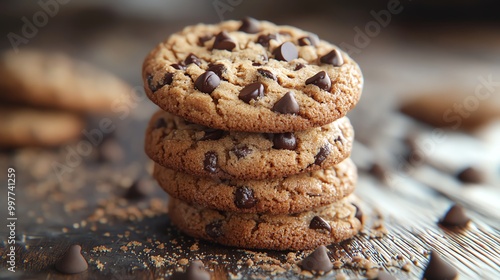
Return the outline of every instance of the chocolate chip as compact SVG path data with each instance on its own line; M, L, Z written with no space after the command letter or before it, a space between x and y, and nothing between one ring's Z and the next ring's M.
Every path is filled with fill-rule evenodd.
M297 148L297 142L296 138L294 134L290 132L287 133L277 134L274 135L273 140L273 148L277 149L281 149L294 150Z
M72 245L65 253L60 260L56 263L55 268L60 272L67 274L73 274L80 273L88 269L88 264L84 257L82 256L81 251L81 245Z
M298 51L296 47L293 43L289 42L285 42L274 50L273 54L277 60L286 61L288 62L298 58Z
M380 164L376 162L374 162L371 167L368 171L371 174L376 177L379 181L383 182L387 182L389 176L387 171L385 167L384 167Z
M236 47L236 44L234 40L224 31L223 31L216 35L216 37L213 45L213 49L226 50L230 51Z
M191 53L186 57L186 58L184 62L185 64L186 65L193 64L193 63L197 65L198 66L200 66L201 62L199 58L195 55Z
M264 96L264 86L262 83L256 82L257 83L252 83L243 88L240 92L238 96L241 100L249 104L251 100L256 100Z
M156 129L163 128L167 126L167 124L164 118L160 118L156 120L154 127Z
M474 167L467 167L461 171L457 174L457 178L461 181L465 183L469 183L478 184L484 183L485 179L485 174L479 170Z
M442 225L446 227L465 227L469 223L470 219L465 213L464 209L459 205L455 204L448 210L444 216L439 222Z
M363 223L363 213L359 206L355 205L357 204L351 204L356 208L355 217L357 219Z
M275 74L274 75L271 71L264 69L260 68L256 70L258 71L258 73L264 77L267 78L271 79L275 81L277 80L277 78Z
M114 138L106 138L100 143L98 151L98 161L101 162L119 162L123 160L125 154L123 149L119 142Z
M301 63L300 63L296 65L294 69L294 71L297 71L301 69L306 67L307 66Z
M423 279L432 280L436 280L440 279L444 280L449 279L456 279L458 273L456 269L441 259L440 255L436 251L431 251L430 258L429 262L425 270L423 275Z
M269 44L270 40L277 40L277 36L274 34L269 34L267 35L260 35L257 40L257 43L265 47L269 47Z
M173 73L166 73L163 78L162 81L162 86L166 85L170 85L173 81Z
M217 171L217 167L218 157L216 153L212 151L205 153L204 166L204 170L209 171L207 172L213 173Z
M210 223L205 227L205 231L209 237L214 238L214 239L219 237L223 235L222 228L222 222L220 221L215 221Z
M220 79L223 79L222 74L226 71L226 67L222 64L210 64L208 69L207 70L207 71L211 71L215 73Z
M242 146L244 147L235 147L232 151L236 156L239 159L243 158L250 154L252 151L251 149L246 146Z
M317 271L315 272L321 271L325 272L330 271L333 267L333 265L330 260L327 253L327 248L323 245L321 245L314 251L312 253L302 260L301 265L302 268L306 270L313 271Z
M376 280L397 280L394 276L384 271L379 271Z
M314 216L309 225L310 230L311 229L320 230L326 230L327 232L331 232L331 227L329 223L322 218L318 216Z
M200 90L200 91L205 93L209 93L213 92L213 90L219 86L221 80L220 79L215 73L211 71L207 71L199 76L196 80L194 84L196 89Z
M307 79L305 83L306 85L311 84L313 84L317 86L321 89L328 91L331 89L331 81L329 77L326 73L325 71L321 71L319 72L313 76Z
M318 45L320 41L318 36L315 34L312 33L305 37L299 38L298 43L300 46L304 46L309 45L316 46Z
M145 179L140 179L133 182L124 195L125 198L131 200L138 200L147 197L147 196L149 192L148 188L151 182Z
M153 74L152 76L151 74L147 76L147 83L150 90L154 93L158 89L156 85L154 83L153 78L154 80Z
M183 279L188 280L210 280L210 274L207 270L206 272L203 262L199 260L196 260L191 262L189 266L186 270L185 277L181 279Z
M242 23L239 29L237 30L252 34L258 33L260 30L260 23L256 19L249 17L245 17L242 21Z
M212 35L206 35L204 36L200 36L198 40L198 45L200 46L204 46L206 41L212 40L210 39L214 36Z
M340 52L336 49L332 50L332 51L325 55L320 58L320 62L323 63L327 64L331 64L334 66L340 66L344 64L343 58Z
M175 63L173 64L169 65L175 69L180 70L185 70L186 68L184 65Z
M205 132L204 136L200 139L201 141L208 140L218 140L224 136L225 132L226 131L215 129L206 129Z
M299 106L295 98L295 97L294 93L290 91L285 94L282 98L275 103L272 109L273 111L285 114L295 114L299 112Z
M314 164L319 165L321 165L326 159L329 155L331 151L329 145L325 145L319 149L319 152L315 155L314 159L315 158Z
M251 208L255 206L257 202L257 200L254 196L253 190L247 187L238 187L235 192L235 197L234 202L237 207L243 209L247 209Z

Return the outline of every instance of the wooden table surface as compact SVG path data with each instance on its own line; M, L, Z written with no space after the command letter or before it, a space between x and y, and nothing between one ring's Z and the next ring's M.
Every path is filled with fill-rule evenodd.
M341 260L344 266L318 279L329 279L342 273L349 279L365 279L367 271L355 262L360 255L402 279L419 279L428 261L428 252L433 249L458 270L462 279L500 279L500 137L500 125L493 122L474 134L457 130L447 131L443 141L432 139L433 127L424 125L398 112L398 107L405 94L461 88L470 93L478 83L477 77L492 75L494 82L500 79L497 29L471 28L462 36L445 28L432 30L407 26L390 28L372 41L361 53L353 55L362 67L366 81L364 94L358 107L349 114L356 130L357 138L352 157L359 166L360 176L356 192L363 202L363 209L368 218L363 232L351 240L329 246L332 260ZM156 108L143 97L129 116L123 120L111 115L117 127L116 136L125 153L125 159L116 163L99 162L92 153L59 182L50 165L55 161L64 162L68 147L49 149L22 149L0 153L1 182L5 182L6 169L11 166L17 170L17 273L6 272L6 241L0 243L0 279L161 279L185 267L185 260L202 259L217 279L237 278L250 279L304 279L310 277L297 269L287 252L244 250L215 245L184 236L171 225L165 209L168 198L150 178L151 163L143 153L143 134L147 120ZM118 74L134 86L141 86L140 69L143 57L154 44L173 31L190 22L169 23L158 29L156 22L138 24L129 21L71 43L66 42L60 49L86 59ZM68 246L75 243L82 245L82 253L89 263L89 270L79 275L62 275L53 268L54 264ZM325 18L290 19L291 24L309 29L334 42L352 42L353 29L342 25L336 35L324 29ZM454 201L463 205L472 221L468 228L460 231L439 227L437 222ZM409 134L415 142L428 144L422 164L404 168L405 141ZM455 178L455 172L468 165L479 166L488 176L483 184L465 185ZM127 188L137 177L149 180L151 184L147 198L135 201L122 198ZM48 27L30 46L35 47L51 47L51 40L69 31L56 24ZM367 171L373 162L382 163L387 170L386 181L381 181ZM6 210L2 202L0 221L6 221ZM89 116L90 128L101 116ZM297 252L292 257L300 260L305 252ZM1 237L8 235L4 226L0 226ZM258 266L248 266L249 258Z

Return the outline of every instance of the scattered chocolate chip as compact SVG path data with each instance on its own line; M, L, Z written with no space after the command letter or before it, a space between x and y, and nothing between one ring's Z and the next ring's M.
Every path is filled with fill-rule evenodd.
M252 151L251 149L246 146L242 146L244 147L235 147L232 151L236 156L239 159L243 158L250 154Z
M204 165L204 170L209 171L207 172L213 173L217 171L217 167L218 157L216 153L211 151L205 154Z
M236 44L234 40L224 31L223 31L218 34L217 34L213 45L213 49L226 50L230 51L236 47Z
M186 277L182 279L189 280L210 280L210 274L205 268L203 262L199 260L196 260L191 262L189 266L186 270L185 276Z
M302 260L301 265L302 268L309 271L317 271L315 272L321 271L325 272L330 271L333 267L333 265L330 260L327 253L327 248L323 245L321 245L314 251L312 253Z
M298 71L299 70L306 67L306 65L301 63L299 63L295 66L294 71Z
M287 133L277 134L274 135L273 140L273 148L277 149L281 149L294 150L297 148L297 142L296 138L294 134L290 132Z
M267 35L260 35L257 40L257 43L265 47L269 47L269 44L270 40L277 40L277 36L274 34L269 34Z
M162 81L162 82L161 86L168 85L170 85L173 81L173 73L166 73L163 78Z
M327 54L321 57L320 60L321 63L330 64L337 67L343 65L344 63L343 58L340 52L336 49L333 50Z
M260 30L260 22L255 19L250 17L246 17L242 20L242 24L238 30L241 31L252 34L258 33Z
M213 90L219 86L221 80L220 79L218 75L211 71L207 71L199 76L196 80L194 84L195 84L195 88L205 93L209 93L213 92Z
M258 62L254 62L253 61L252 66L261 66L262 64Z
M465 183L469 183L478 184L484 183L485 179L485 174L481 171L474 167L467 167L461 171L457 174L457 178L461 181Z
M379 271L378 275L376 279L377 280L397 280L394 276L384 271Z
M315 158L314 164L319 165L321 165L326 159L329 155L331 151L329 145L325 145L319 149L319 152L315 155L314 159Z
M225 132L226 131L215 129L206 129L205 132L204 136L200 139L201 141L208 140L218 140L224 136Z
M186 65L193 64L193 63L197 65L198 66L200 66L201 62L199 58L195 55L191 53L186 57L186 58L184 62L185 64Z
M455 204L446 212L446 213L443 218L439 221L440 224L446 227L465 227L469 223L470 219L465 213L464 209L459 205Z
M318 45L320 41L318 36L315 34L312 33L305 37L299 38L298 43L300 46L304 46L309 45L316 46Z
M215 239L223 235L222 228L222 222L220 221L215 221L211 223L210 222L207 226L206 224L205 230L208 236Z
M65 253L60 260L56 263L55 268L60 272L67 274L73 274L80 273L88 269L88 264L84 257L82 256L81 251L81 245L72 245Z
M375 177L380 181L383 182L387 182L388 178L388 173L386 169L380 164L376 162L374 162L368 171L371 174Z
M153 79L154 79L153 75L148 75L147 78L147 83L149 88L153 93L158 89L156 85L154 83Z
M264 96L264 86L262 83L256 82L257 83L252 83L243 88L240 92L238 96L241 100L249 104L251 100L256 100Z
M275 103L272 109L273 111L285 114L295 114L299 112L299 106L295 98L295 97L294 93L290 91L285 94L282 98Z
M359 206L355 205L357 204L351 204L356 208L355 217L357 219L363 223L363 213Z
M275 81L277 80L277 78L275 74L274 75L271 71L264 69L260 68L256 70L258 71L258 73L264 77L267 78L271 79Z
M311 229L320 230L326 230L328 233L331 232L331 227L329 223L322 218L318 216L314 216L309 225L310 230Z
M175 68L173 69L181 70L185 70L186 67L184 65L175 63L170 65L172 66L171 67Z
M285 42L274 50L273 53L275 59L288 62L298 58L298 51L296 47L293 43L289 42Z
M430 258L429 262L425 270L423 275L423 279L432 280L439 280L456 279L458 273L455 268L451 266L447 263L441 259L440 255L436 251L431 251Z
M215 73L220 79L223 79L222 74L226 71L226 67L222 64L210 64L207 70L207 71L211 71Z
M306 85L311 84L313 84L319 87L320 89L328 91L331 89L331 81L329 77L326 73L325 71L321 71L319 72L313 76L307 79L305 83Z
M147 197L147 196L149 192L148 188L150 184L150 181L145 179L140 179L133 182L124 195L124 198L131 200L138 200Z
M247 187L238 187L235 192L235 197L234 202L237 207L243 209L248 209L254 207L257 202L257 200L254 196L253 190Z
M204 36L200 36L198 40L198 45L200 46L204 46L206 41L212 40L210 39L214 36L212 35L206 35Z
M156 120L154 127L156 129L163 128L167 126L167 124L164 118L160 118Z

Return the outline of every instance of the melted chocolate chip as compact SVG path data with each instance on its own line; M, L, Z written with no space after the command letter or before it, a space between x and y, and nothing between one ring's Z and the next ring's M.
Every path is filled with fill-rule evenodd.
M226 71L226 67L222 64L210 64L208 69L207 70L207 71L211 71L215 73L220 79L223 79L222 74Z
M204 164L204 170L209 171L207 172L213 173L217 171L217 169L218 157L216 153L212 151L205 153Z
M167 124L165 120L163 119L165 118L160 118L156 120L154 127L156 129L163 128L167 126Z
M257 40L257 43L265 47L269 47L269 44L270 40L277 40L277 36L274 34L269 34L267 35L260 35Z
M289 42L285 42L274 50L273 54L277 60L286 61L288 62L298 58L298 51L296 47L293 43Z
M235 192L235 195L234 202L237 207L243 209L247 209L251 208L255 206L257 202L257 200L254 196L253 190L247 187L238 187Z
M430 259L428 264L425 270L423 275L423 279L432 280L443 279L456 279L458 273L456 269L441 259L440 255L436 251L432 251L430 255Z
M60 260L56 263L55 268L60 272L67 274L73 274L80 273L88 269L88 264L84 257L82 256L81 251L81 245L72 245L65 253Z
M299 106L295 98L294 93L290 91L285 94L282 98L275 103L272 109L273 111L285 114L295 114L299 112Z
M213 49L226 50L230 51L236 47L236 44L234 40L224 31L223 31L216 35L216 37L213 45Z
M204 136L200 139L201 141L208 140L218 140L224 136L225 132L226 131L215 129L206 129L205 132Z
M311 84L313 84L319 87L320 89L328 91L331 89L331 81L329 77L326 73L325 71L321 71L319 72L313 76L307 79L305 83L306 85Z
M363 213L361 209L356 204L352 204L356 209L355 218L362 222L363 222Z
M211 93L220 83L220 79L215 73L211 71L207 71L199 76L196 80L194 84L196 89L200 90L202 92L207 93Z
M179 279L192 280L210 280L210 274L207 270L206 272L203 262L199 260L196 260L191 262L189 266L186 270L185 277L178 277Z
M185 70L186 68L184 65L175 63L170 65L172 66L171 67L175 68L173 69L181 70Z
M331 232L331 227L329 223L322 218L318 216L314 216L309 225L310 230L311 229L320 230L324 230L328 232Z
M333 267L333 265L328 256L327 252L327 248L323 245L321 245L314 251L312 253L302 260L301 265L302 268L309 271L322 271L326 272L331 270Z
M153 93L158 89L157 87L154 83L153 78L154 80L153 74L152 76L151 74L147 76L147 83L149 88Z
M210 222L207 226L206 224L205 230L208 236L215 239L223 235L222 229L222 225L221 221L215 221L211 223Z
M478 184L484 183L485 179L485 174L479 170L473 167L467 167L461 171L457 174L457 178L461 181L465 183L469 183Z
M297 71L301 69L306 67L307 66L301 63L300 63L296 65L294 69L294 71Z
M343 65L344 63L343 58L340 52L336 49L333 50L320 58L320 61L321 63L330 64L337 67Z
M277 149L281 149L294 150L297 148L297 142L296 138L294 134L290 132L287 133L277 134L274 135L273 140L273 148Z
M256 100L264 96L264 85L261 83L257 82L248 85L239 92L238 98L247 103L250 103L251 100Z
M271 71L264 69L260 68L256 70L258 71L258 73L264 77L267 78L271 79L275 81L277 80L277 78L275 74L274 75Z
M319 149L319 152L315 155L314 159L315 158L314 164L319 165L321 165L326 159L329 155L331 151L329 145L325 145Z
M239 159L243 158L250 154L252 151L251 149L246 146L242 146L244 147L235 147L232 151L236 156Z
M439 223L443 226L448 227L465 227L469 223L470 219L465 213L464 209L459 205L455 204L446 212L445 216L441 219Z
M212 40L210 39L214 36L212 35L206 35L204 36L200 36L198 40L198 45L200 46L204 46L206 41Z
M245 17L242 21L242 23L239 29L237 30L252 34L258 33L260 30L260 23L256 19L249 17Z
M173 82L173 73L166 73L163 78L162 81L162 85L160 86L169 85Z
M320 41L318 36L316 34L312 34L312 33L308 35L308 36L300 38L298 41L298 43L300 46L304 46L309 45L316 46L318 45Z
M198 66L200 66L201 62L199 58L195 55L191 53L186 57L186 58L184 62L185 64L186 65L193 64L193 63L197 65Z

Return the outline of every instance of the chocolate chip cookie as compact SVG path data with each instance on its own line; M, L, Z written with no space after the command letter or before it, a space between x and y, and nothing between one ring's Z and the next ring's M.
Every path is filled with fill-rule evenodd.
M193 122L217 129L237 131L279 133L304 130L324 125L342 117L353 108L360 98L363 82L362 74L357 64L345 53L335 46L320 39L315 35L290 26L278 26L266 21L253 21L249 24L247 20L242 22L238 21L227 21L213 25L201 24L187 27L171 36L151 51L144 61L142 74L147 95L152 101L165 110Z
M151 118L146 133L145 150L149 157L159 164L172 169L198 176L226 179L266 179L283 177L294 174L332 167L342 161L350 155L354 135L352 127L348 119L344 117L332 123L305 131L272 134L225 131L209 128L188 122L163 111L159 111Z
M275 214L296 213L306 211L335 202L351 194L354 190L357 177L356 167L349 158L332 168L296 175L285 178L262 180L231 180L219 181L208 178L201 178L169 169L156 164L153 175L163 189L173 197L180 199L188 203L199 205L205 208L242 213L270 213Z
M171 198L169 202L169 215L173 224L187 234L194 237L209 240L226 245L247 248L281 250L299 250L316 248L318 246L342 241L352 237L362 228L362 224L356 216L357 209L350 201L350 197L329 205L297 214L272 215L268 214L247 214L218 211L190 205L177 199Z

